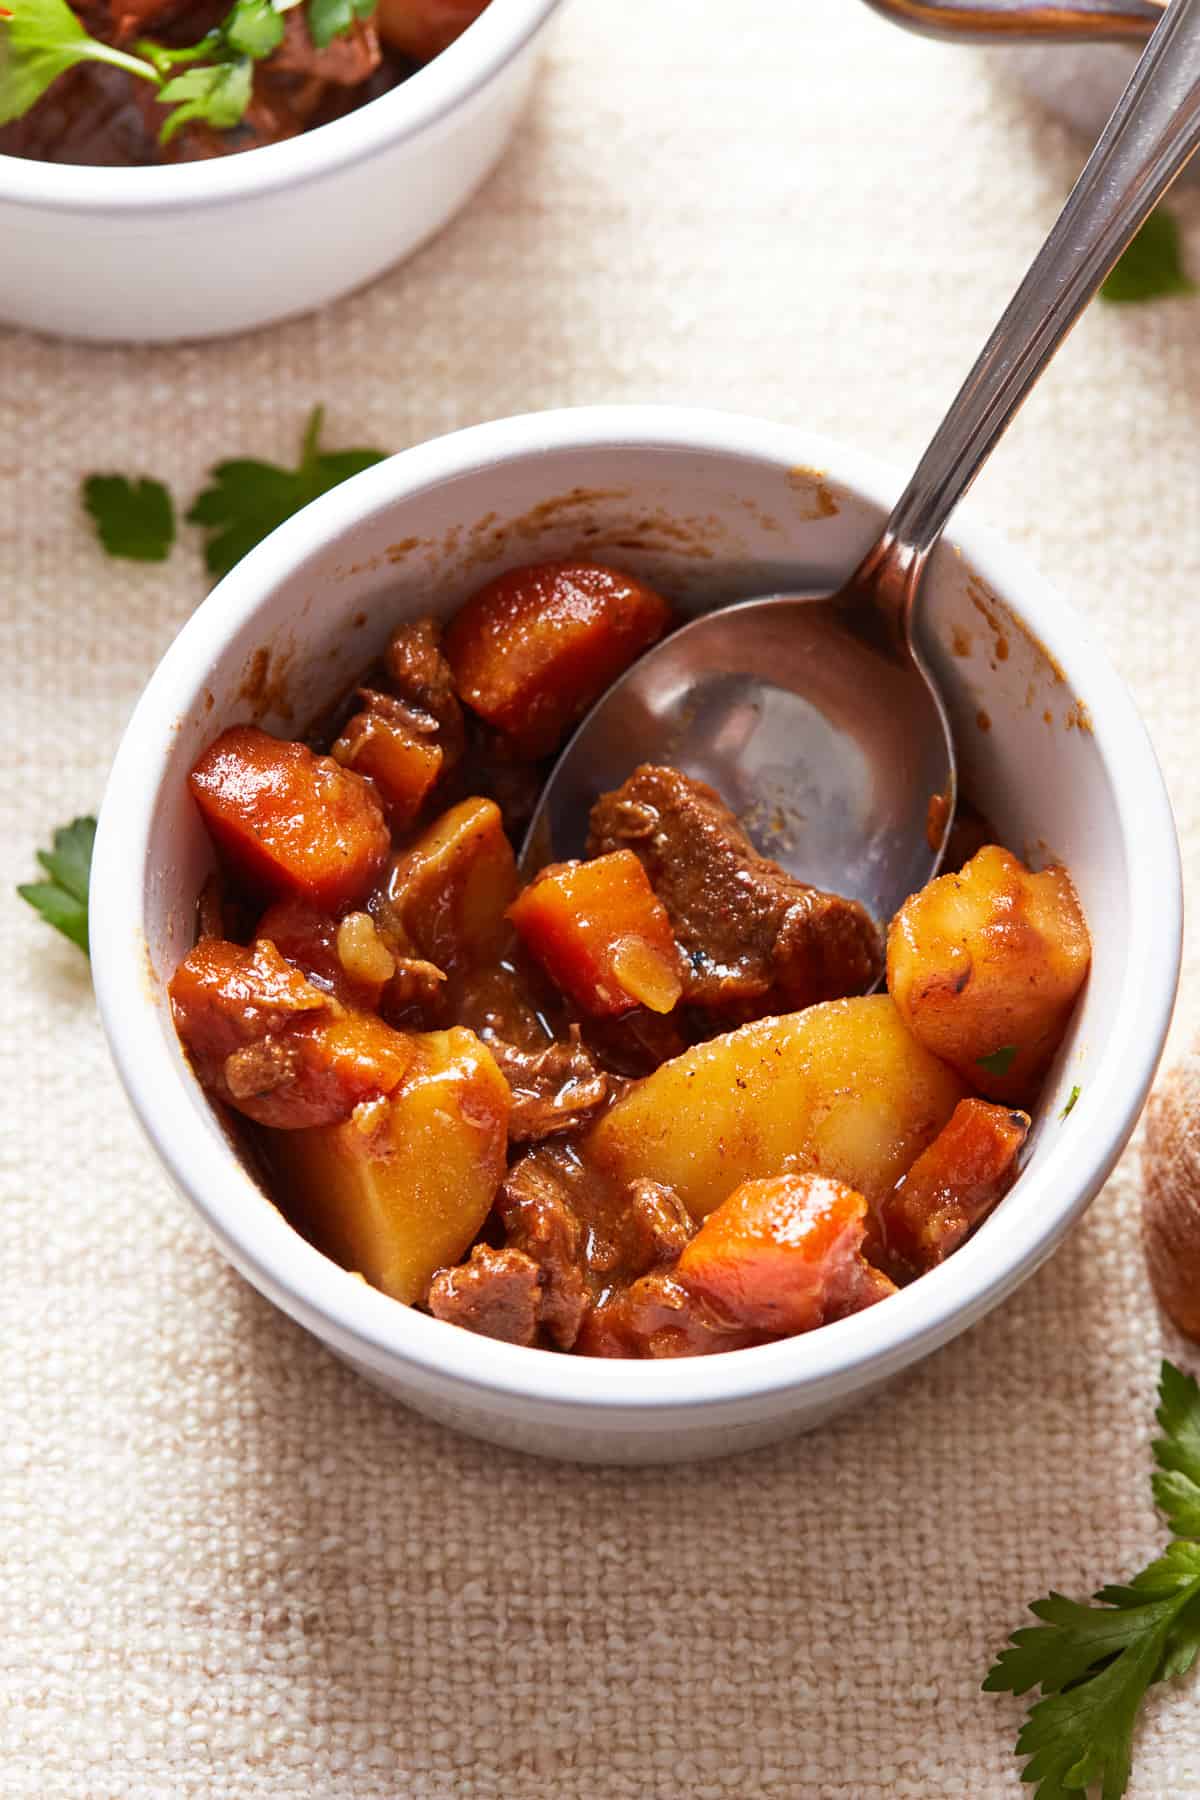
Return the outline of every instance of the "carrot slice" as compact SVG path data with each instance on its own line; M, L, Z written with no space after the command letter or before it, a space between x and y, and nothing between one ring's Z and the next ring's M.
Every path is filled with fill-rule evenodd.
M485 586L458 612L447 633L444 646L462 701L501 732L521 754L535 759L555 749L571 725L615 678L666 629L671 612L665 599L632 576L596 564L553 562L514 569Z
M540 961L554 981L586 1012L594 1016L616 1016L640 1005L662 1015L673 1010L682 992L682 965L666 911L658 900L636 855L624 849L592 860L550 865L526 888L508 911L528 951Z
M193 768L188 782L212 837L237 879L259 891L274 895L295 894L332 913L361 899L382 869L390 848L390 836L380 803L370 784L329 757L319 757L301 743L277 739L253 725L227 729L203 754Z

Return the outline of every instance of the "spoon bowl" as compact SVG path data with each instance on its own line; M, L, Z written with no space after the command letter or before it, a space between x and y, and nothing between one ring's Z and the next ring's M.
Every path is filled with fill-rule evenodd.
M827 594L777 596L734 604L690 621L608 689L565 749L545 789L521 859L529 872L551 858L584 855L590 806L601 792L618 786L639 762L664 762L712 785L739 816L757 847L802 880L855 897L882 925L934 870L953 805L955 776L950 728L936 691L916 657L897 656L879 633L865 631L857 614Z

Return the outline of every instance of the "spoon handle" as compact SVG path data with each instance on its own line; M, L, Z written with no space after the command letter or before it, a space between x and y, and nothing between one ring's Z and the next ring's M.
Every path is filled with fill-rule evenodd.
M927 36L954 41L997 40L1010 43L1025 41L1090 42L1113 40L1144 43L1161 18L1166 0L953 0L867 0L872 7L890 21Z
M1062 212L929 445L875 545L849 583L847 592L872 598L907 641L912 604L923 569L956 504L967 491L1016 412L1116 260L1200 143L1200 0L1171 0Z

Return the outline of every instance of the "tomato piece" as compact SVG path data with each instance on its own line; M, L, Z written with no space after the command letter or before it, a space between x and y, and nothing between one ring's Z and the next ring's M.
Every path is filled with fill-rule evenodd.
M1017 1178L1017 1158L1031 1127L1028 1113L969 1097L960 1101L947 1124L879 1207L879 1224L885 1260L897 1260L903 1270L921 1273L943 1261L992 1210Z
M434 720L423 721L401 702L385 694L364 690L365 707L350 719L330 751L336 762L374 781L387 806L394 829L405 830L414 822L443 767L444 753L433 734L437 729Z
M362 898L384 865L390 849L390 835L378 797L368 783L327 756L317 756L301 743L278 739L254 726L229 728L199 757L188 781L214 842L239 881L272 895L295 894L332 913Z
M805 1172L745 1182L712 1212L680 1254L675 1271L680 1284L739 1325L783 1337L819 1327L832 1314L841 1312L848 1291L860 1289L865 1264L861 1252L866 1228L867 1202L861 1194L827 1177Z
M424 958L444 971L476 966L496 956L506 936L505 914L517 888L515 857L504 831L499 807L491 800L471 797L446 811L394 862L378 912L382 924L393 929Z
M390 1093L403 1077L413 1058L412 1040L370 1013L345 1009L331 994L321 992L266 939L246 946L206 938L179 965L168 987L176 1029L202 1083L211 1092L260 1124L291 1130L340 1122L362 1101Z
M488 584L463 606L448 628L444 647L462 700L503 734L521 754L534 759L555 749L571 725L637 656L664 633L670 618L669 605L658 593L631 576L594 563L551 562L513 570Z
M666 911L656 896L640 862L632 851L622 850L587 861L552 865L541 872L509 909L509 915L527 949L543 965L556 984L586 1012L594 1016L616 1016L641 1005L658 1014L670 1013L682 994L682 964Z

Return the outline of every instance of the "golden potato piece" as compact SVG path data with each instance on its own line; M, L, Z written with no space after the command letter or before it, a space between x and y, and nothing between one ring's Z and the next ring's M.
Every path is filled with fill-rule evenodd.
M911 1030L924 1046L954 1066L974 1089L997 1101L1023 1103L1031 1101L1060 1043L1091 958L1087 926L1068 873L1058 866L1035 875L1005 849L986 845L956 874L939 877L909 899L893 920L888 939L888 989Z
M444 970L477 965L493 958L507 936L506 910L516 894L518 885L514 854L504 830L499 807L491 799L469 798L450 808L394 861L388 882L384 922L397 921L403 937L422 957Z
M674 1189L695 1217L704 1217L746 1181L809 1170L834 1178L873 1200L880 1201L946 1123L965 1090L955 1074L915 1042L886 994L820 1003L798 1013L758 1021L687 1050L635 1085L591 1130L583 1146L584 1158L625 1181L651 1178Z
M270 1158L282 1176L287 1205L322 1250L393 1297L410 1304L423 1299L434 1271L463 1258L487 1215L505 1172L509 1088L488 1048L469 1030L455 1029L411 1036L415 1057L400 1086L389 1095L359 1107L350 1119L338 1125L271 1134Z

